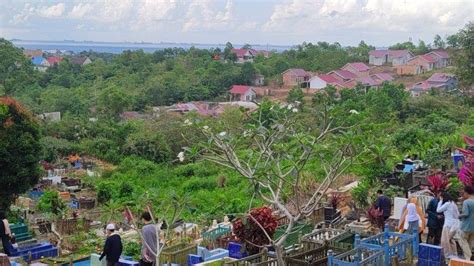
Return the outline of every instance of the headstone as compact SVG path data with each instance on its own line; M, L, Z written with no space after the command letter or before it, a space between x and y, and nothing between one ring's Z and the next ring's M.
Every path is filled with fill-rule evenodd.
M403 209L406 204L407 204L408 200L407 198L395 197L394 200L394 210L392 218L391 216L390 218L398 220L401 218Z

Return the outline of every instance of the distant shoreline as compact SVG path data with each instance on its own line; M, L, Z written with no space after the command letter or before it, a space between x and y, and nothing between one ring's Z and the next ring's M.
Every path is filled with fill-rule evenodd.
M22 47L26 49L57 50L67 50L77 53L91 50L97 52L120 53L126 50L138 50L142 49L146 52L152 52L169 48L179 48L188 49L192 47L200 49L206 49L217 48L224 49L226 44L211 44L189 43L164 43L166 42L158 43L136 42L106 42L84 41L65 40L61 41L22 40L18 39L12 39L11 41L15 46ZM292 48L295 46L275 45L269 45L251 44L253 49L260 50L265 50L281 52ZM237 49L244 45L234 44Z

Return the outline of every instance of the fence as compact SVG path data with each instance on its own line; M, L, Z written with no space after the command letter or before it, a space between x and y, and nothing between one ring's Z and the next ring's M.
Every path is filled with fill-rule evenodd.
M272 258L269 259L267 250L265 248L261 253L249 256L246 257L241 259L230 262L226 262L222 265L227 266L244 266L248 265L257 266L278 266L277 261L276 259Z
M218 227L209 231L202 233L202 238L206 240L213 241L214 241L219 237L225 235L227 235L231 233L231 228L227 226L223 226L219 225Z
M84 219L78 219L71 218L67 219L62 219L57 221L57 227L58 233L66 235L78 233L76 232L80 231L88 231L90 226L90 220Z
M196 244L192 244L180 243L182 244L178 244L171 246L163 248L163 249L160 255L160 263L167 265L176 264L183 265L187 265L187 258L189 254L197 254L197 246Z
M379 266L384 265L384 250L378 250L370 249L363 247L357 247L354 249L336 256L335 257L332 249L328 253L328 261L327 265L330 266Z
M305 250L309 250L317 248L322 246L326 242L331 241L338 236L343 234L346 232L344 231L339 229L327 228L323 228L325 229L320 229L316 230L309 234L304 235L301 239L301 243L303 246Z
M384 253L386 266L390 265L390 260L392 256L397 256L400 260L404 260L410 257L409 255L417 256L418 252L418 233L416 229L412 235L408 234L403 234L394 232L390 232L388 225L385 225L384 232L364 239L361 242L358 235L356 235L356 243L360 240L360 246L370 249L377 250L382 250Z
M327 265L328 261L328 251L331 250L337 254L345 252L342 250L324 245L311 250L310 250L290 256L286 257L286 266L323 266Z

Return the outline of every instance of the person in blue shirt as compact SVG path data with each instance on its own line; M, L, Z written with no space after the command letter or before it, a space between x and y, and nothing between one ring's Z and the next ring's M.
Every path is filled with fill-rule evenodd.
M378 190L377 193L378 196L376 201L375 204L375 208L382 211L384 220L385 221L390 217L391 213L391 201L387 196L383 195L383 191L382 190Z
M427 237L426 242L427 243L435 245L439 245L440 243L443 225L444 223L444 218L443 213L439 213L436 211L438 203L439 202L438 195L437 195L432 199L431 199L429 203L426 211L428 218L427 226L428 228L428 233Z

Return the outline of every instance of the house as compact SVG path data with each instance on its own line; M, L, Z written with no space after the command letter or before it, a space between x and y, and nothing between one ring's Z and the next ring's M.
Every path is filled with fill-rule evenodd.
M431 89L453 90L458 87L458 81L455 75L443 73L435 73L425 81L414 84L410 89L411 95L415 97L420 95L423 93L427 92Z
M283 84L286 86L299 86L304 83L308 82L310 78L310 74L308 73L303 69L296 68L292 68L287 70L282 73Z
M441 88L447 90L451 90L457 88L458 84L458 81L455 75L451 74L441 73L434 73L430 78L426 80L429 84L436 88Z
M376 88L382 83L380 83L372 78L370 77L358 77L354 79L352 79L344 83L344 87L347 88L351 89L356 87L358 85L356 84L361 84L366 88Z
M387 73L376 73L369 76L371 77L371 78L380 84L384 83L385 82L389 82L394 80L394 78L391 74Z
M34 57L39 57L37 56L42 57L43 55L43 51L38 49L34 50L29 49L25 49L24 51L23 49L23 53L25 57L30 58L30 59Z
M254 89L250 86L242 85L233 85L231 89L230 88L231 101L245 101L250 102L255 100L256 98L256 93Z
M428 54L423 54L425 55L420 55L415 57L411 59L404 65L397 66L396 69L398 75L416 75L424 73L433 70L436 60Z
M351 63L348 63L341 68L342 70L346 70L351 72L355 74L359 77L368 77L370 68L364 63L360 62L355 62Z
M354 79L358 77L357 75L351 72L346 70L338 69L339 70L335 70L331 71L328 73L327 74L342 82L346 82L350 80Z
M83 66L88 64L92 63L91 59L89 57L85 56L80 56L82 57L73 57L70 62L71 62L71 64Z
M238 63L253 62L254 57L257 55L257 51L253 49L247 49L239 48L241 49L232 48L230 52L236 54L237 60Z
M312 77L309 81L309 88L318 90L326 88L329 85L335 86L337 88L342 88L344 87L343 82L342 82L330 75L326 74L322 74Z
M264 76L260 74L256 74L254 80L252 82L253 85L256 86L263 86L264 84Z
M49 62L50 66L57 66L63 59L62 57L54 56L50 56L52 57L48 57L47 60Z
M371 65L375 65L379 66L387 64L392 64L393 66L402 65L406 64L410 59L414 57L414 55L408 50L373 50L369 52L369 64Z
M33 64L35 69L42 72L46 71L47 68L50 67L50 63L44 58L41 56L36 56L31 58Z
M444 68L450 65L451 65L450 57L448 53L444 50L435 50L426 54L433 58L436 62L435 63L434 68Z

